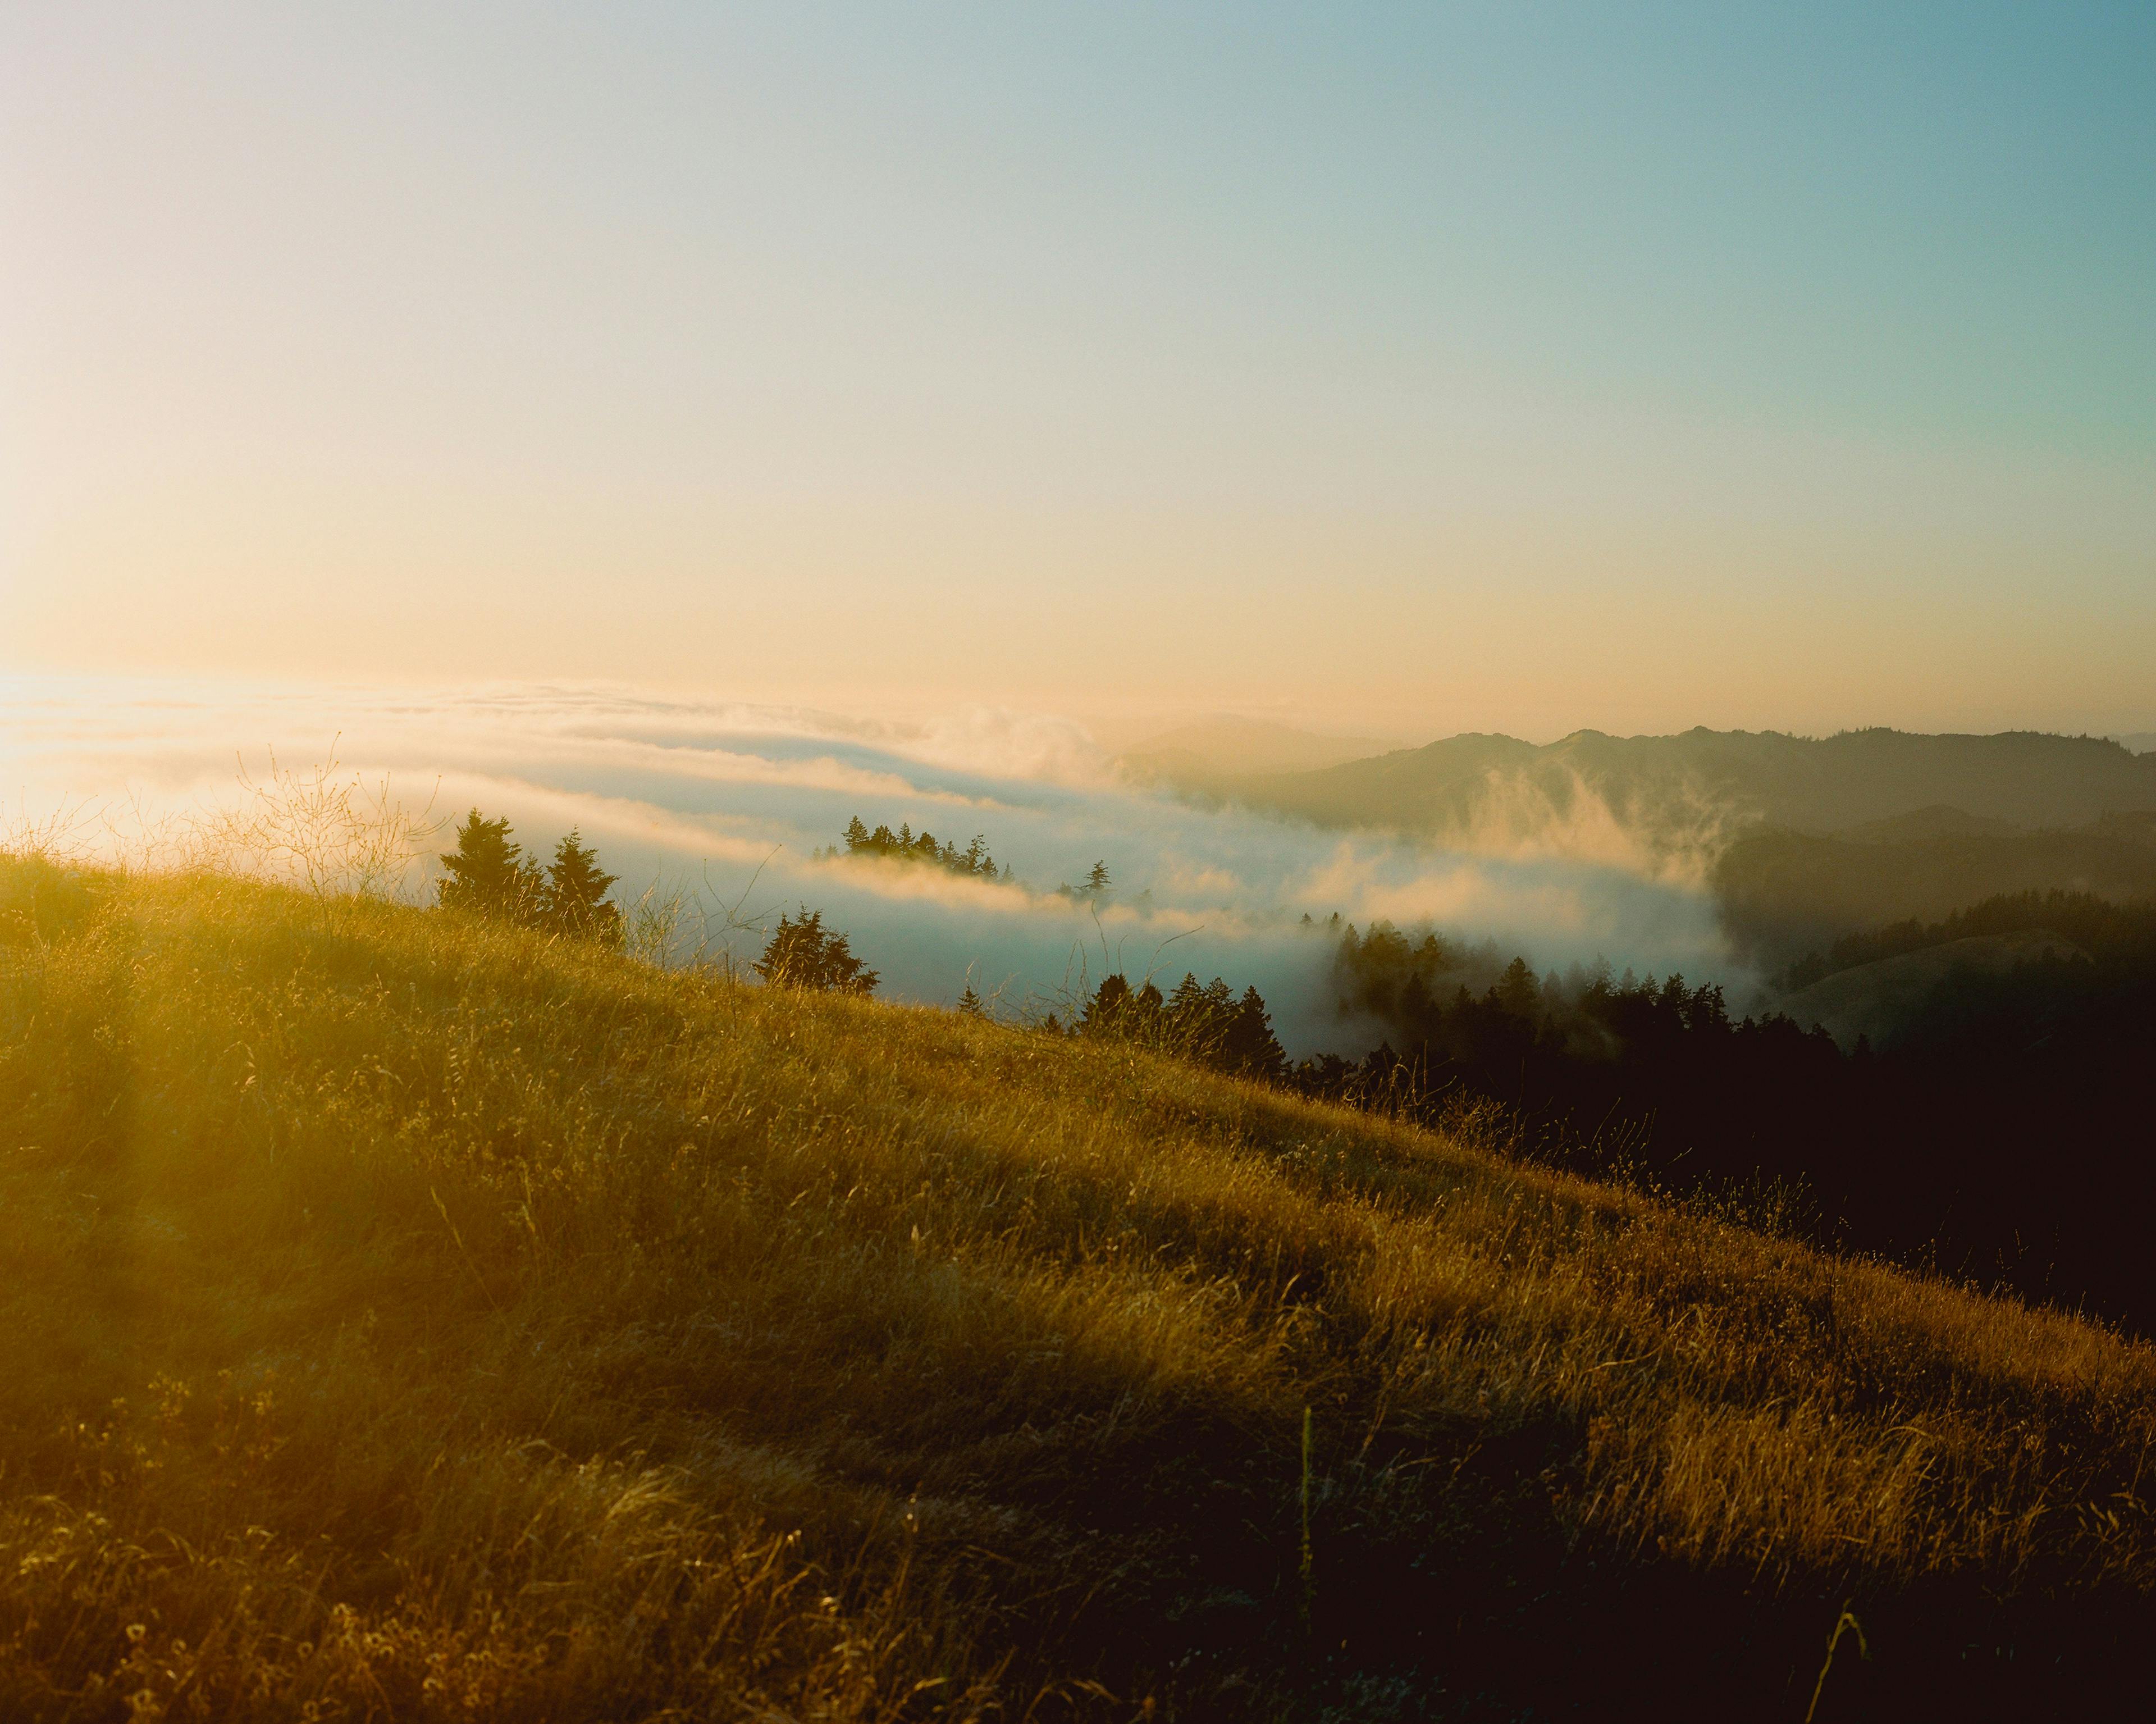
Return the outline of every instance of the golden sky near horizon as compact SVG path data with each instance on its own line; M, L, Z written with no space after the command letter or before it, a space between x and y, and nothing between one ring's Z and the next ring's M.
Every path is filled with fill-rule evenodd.
M557 677L896 711L988 702L1116 718L1230 709L1394 737L1689 727L2156 729L2156 97L2141 23L2089 18L2049 32L1989 13L1885 36L1856 8L1793 45L1764 19L1613 32L1583 11L1560 39L1450 12L1340 20L1298 8L994 18L919 10L563 13L214 7L160 16L90 6L17 8L0 27L0 193L13 254L0 323L0 670L424 681Z

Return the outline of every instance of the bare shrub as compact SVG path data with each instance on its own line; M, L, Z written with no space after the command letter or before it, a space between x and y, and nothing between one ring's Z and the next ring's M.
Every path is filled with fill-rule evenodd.
M414 868L443 824L432 814L434 798L415 812L395 797L388 776L370 783L356 772L347 775L332 752L328 760L303 769L282 764L272 749L264 775L257 777L239 759L239 803L198 817L192 825L190 865L211 871L235 873L297 888L319 901L336 896L403 897Z

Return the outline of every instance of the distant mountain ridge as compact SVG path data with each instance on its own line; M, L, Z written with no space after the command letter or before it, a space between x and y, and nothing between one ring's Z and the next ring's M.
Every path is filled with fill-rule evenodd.
M2156 755L2138 755L2110 739L2014 731L1994 735L1919 734L1875 728L1814 740L1779 733L1717 732L1701 728L1676 735L1620 738L1588 729L1543 746L1501 735L1471 734L1325 768L1185 783L1185 790L1327 826L1373 826L1441 839L1528 829L1536 824L1603 818L1655 848L1692 844L1717 849L1742 831L1763 826L1818 835L1906 821L1933 831L2082 826L2112 813L2156 809Z

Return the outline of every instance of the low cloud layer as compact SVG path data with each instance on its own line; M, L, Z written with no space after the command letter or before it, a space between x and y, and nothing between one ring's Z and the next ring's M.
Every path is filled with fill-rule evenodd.
M0 786L18 825L61 817L83 843L141 842L166 820L230 805L242 767L260 777L273 750L287 767L327 760L446 819L474 807L509 816L526 843L542 848L576 825L623 879L624 890L690 888L708 909L739 901L747 914L819 907L881 975L886 996L947 1005L969 983L1015 1012L1112 968L1176 979L1187 970L1260 988L1291 1052L1360 1052L1363 1037L1337 1018L1327 985L1332 944L1301 919L1425 924L1524 953L1541 969L1604 957L1619 967L1736 980L1708 902L1681 882L1648 877L1606 841L1578 847L1531 821L1456 850L1317 831L1238 812L1197 810L1124 783L1082 728L1050 716L981 709L901 724L801 709L655 698L615 689L521 687L419 694L379 690L167 687L44 680L0 683ZM965 843L979 833L1014 879L991 884L920 867L813 857L856 816ZM1116 883L1112 902L1092 908L1057 894L1099 859ZM735 934L735 956L753 956L754 935Z

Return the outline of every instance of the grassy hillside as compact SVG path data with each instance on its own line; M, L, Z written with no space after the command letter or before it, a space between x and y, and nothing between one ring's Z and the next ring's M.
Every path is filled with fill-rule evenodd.
M2097 1328L1808 1252L1627 1195L1510 1166L1473 1146L1209 1076L1120 1046L1056 1042L942 1013L747 989L408 908L307 899L218 879L46 883L0 863L0 1247L8 1264L0 1393L0 1715L10 1717L1498 1717L1651 1706L1656 1716L1803 1718L1845 1602L1866 1630L1840 1643L1818 1716L2032 1715L2137 1663L2156 1621L2148 1465L2156 1428L2156 1356Z

